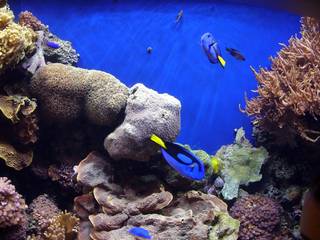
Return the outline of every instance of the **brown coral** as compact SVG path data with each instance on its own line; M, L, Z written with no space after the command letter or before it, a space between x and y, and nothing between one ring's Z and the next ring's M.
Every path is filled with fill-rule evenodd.
M42 25L42 22L30 12L28 11L24 11L19 14L19 23L21 26L25 26L30 28L34 30L35 31L45 30L45 27L43 23Z
M24 200L21 195L16 192L14 185L12 185L10 180L9 180L5 177L1 177L0 180L0 203L1 201L0 208L0 228L4 228L8 227L22 224L25 219L25 210L27 207Z
M93 123L100 125L113 125L118 118L120 113L124 110L128 95L128 88L112 75L101 71L83 69L56 63L44 66L39 69L33 77L31 84L31 91L39 100L42 106L42 112L50 121L65 122L76 120L81 116L85 116Z
M78 231L79 225L79 219L74 215L70 213L66 212L63 212L58 215L52 219L47 229L44 233L44 239L47 240L71 240L75 239L75 237Z
M32 151L28 151L24 153L22 152L18 152L12 145L2 142L0 142L0 159L3 159L8 167L14 168L14 169L19 171L20 170L30 165L32 161L33 157L33 153Z
M319 97L320 85L319 81L320 75L320 21L307 17L302 18L301 39L296 36L290 38L288 46L283 45L283 47L275 58L271 58L272 65L270 70L261 68L259 72L255 72L256 79L260 83L257 91L259 95L251 100L247 100L245 112L250 116L254 117L254 124L263 130L275 134L280 131L286 135L299 136L311 142L316 142L320 137L320 129L318 120L320 115L320 95Z
M0 72L4 71L6 68L11 67L15 65L21 61L26 55L31 53L35 48L35 43L37 36L35 32L31 29L26 27L21 26L13 22L13 14L11 10L7 7L0 8Z

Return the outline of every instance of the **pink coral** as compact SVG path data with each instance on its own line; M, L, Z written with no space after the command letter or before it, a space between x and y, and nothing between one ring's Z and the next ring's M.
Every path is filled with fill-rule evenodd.
M43 23L42 25L42 22L30 12L28 11L24 11L19 14L19 23L21 26L25 26L30 28L34 30L34 31L45 30L45 27Z
M4 177L0 177L0 228L4 228L16 225L21 225L25 219L25 210L27 207L24 200L21 195L16 192L15 187L8 178Z
M239 236L239 240L253 240L257 239L272 240L279 234L277 227L278 228L280 224L281 207L277 202L270 198L258 195L248 195L237 200L233 206L230 210L230 215L237 219L241 222L240 227Z

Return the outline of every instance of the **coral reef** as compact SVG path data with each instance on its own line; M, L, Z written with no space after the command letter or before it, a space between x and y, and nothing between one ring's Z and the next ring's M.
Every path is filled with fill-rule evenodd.
M13 21L14 16L11 10L6 6L0 9L0 40L1 38L0 47L0 73L2 73L9 67L13 67L21 61L26 55L31 53L35 48L36 35L34 31L27 27L22 26L14 22Z
M101 125L113 125L125 107L128 94L127 88L117 79L111 75L100 71L82 69L57 63L47 65L39 69L33 77L31 84L31 89L34 95L38 98L41 105L40 111L47 117L48 121L70 121L78 119L81 115L85 115L91 122Z
M125 111L125 118L121 125L113 132L106 137L104 145L110 156L114 159L131 159L141 161L145 161L150 159L150 156L156 153L158 148L150 141L150 137L153 133L168 141L173 141L177 136L180 130L180 112L181 104L177 99L167 94L160 94L153 90L147 88L142 84L136 84L130 89L130 93Z
M320 100L318 92L320 88L319 82L320 72L319 68L320 60L320 21L307 17L302 18L301 39L296 36L290 38L288 46L283 45L283 47L275 58L271 58L272 65L270 70L261 68L259 72L254 72L259 85L257 91L259 95L251 100L247 100L245 112L250 116L254 117L253 123L264 131L275 136L280 143L290 143L298 136L308 141L315 142L320 138L319 118Z
M230 200L238 196L239 186L242 185L246 185L251 182L261 181L262 175L260 175L260 170L262 165L266 160L268 156L268 152L262 147L258 148L254 148L245 137L245 131L241 128L237 130L234 144L231 145L223 146L217 151L216 155L222 162L223 168L222 166L221 175L225 183L222 190L222 194L224 198Z
M118 184L114 182L111 190L110 185L110 178L113 179L112 174L112 170L104 167L108 163L95 153L91 153L88 157L81 162L77 168L78 175L77 179L83 184L90 187L87 191L93 190L93 196L91 193L85 194L75 198L75 207L76 213L80 216L81 221L78 239L89 239L89 235L92 239L99 240L134 239L134 237L128 234L128 229L133 226L141 226L149 230L152 235L157 239L197 239L202 240L208 239L211 226L215 226L209 235L214 239L236 239L239 223L235 220L230 219L227 213L227 205L221 200L215 196L206 194L196 191L191 191L179 194L175 196L171 193L165 190L164 187L157 178L145 178L144 183L137 184L134 180L124 182L125 184L116 188L113 186ZM235 223L229 226L228 223L233 221ZM98 176L99 181L93 176ZM220 215L224 212L224 216Z
M68 65L72 65L74 66L78 63L79 59L80 56L72 46L71 42L63 40L59 38L55 35L51 33L46 33L43 47L43 51L46 62L55 63L60 63ZM45 43L49 41L53 42L59 45L59 48L55 49L56 48L52 48Z
M1 201L0 210L1 214L0 215L0 228L4 228L17 225L21 225L25 219L25 211L27 207L25 203L25 201L20 194L16 192L15 187L12 185L10 180L5 177L1 177L0 180L0 203Z
M248 195L237 200L230 210L231 216L235 218L240 220L239 240L251 240L260 239L273 240L279 233L280 222L281 208L279 204L270 198L265 197L258 195Z
M21 26L25 26L30 28L35 31L39 31L47 29L46 28L46 26L36 17L30 12L28 11L24 11L19 14L19 23Z

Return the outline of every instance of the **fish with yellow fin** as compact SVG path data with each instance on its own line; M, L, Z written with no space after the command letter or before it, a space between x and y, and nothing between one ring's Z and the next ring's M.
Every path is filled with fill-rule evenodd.
M219 170L220 172L221 166L221 161L218 157L214 156L210 159L210 164L213 170L214 174L218 174Z
M205 167L202 161L190 151L180 145L175 143L162 140L161 138L153 134L150 139L154 142L161 147L162 155L169 165L173 168L183 176L192 180L202 180L205 176Z
M226 61L222 58L221 51L217 42L213 37L213 36L211 33L207 32L208 33L204 33L201 37L201 45L204 51L207 56L209 61L214 64L219 63L224 68L226 64Z

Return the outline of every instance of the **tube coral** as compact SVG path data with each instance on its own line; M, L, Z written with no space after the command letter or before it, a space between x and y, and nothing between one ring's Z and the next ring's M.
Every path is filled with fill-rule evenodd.
M315 142L320 139L320 129L318 120L320 116L320 68L320 21L307 17L301 19L301 37L294 36L290 38L288 46L284 45L275 58L271 58L272 65L270 70L261 68L259 72L254 71L256 78L259 83L258 90L258 96L250 100L246 99L246 107L245 112L250 116L254 117L253 124L260 129L270 133L275 134L280 132L287 136L292 137L299 136L308 141Z

